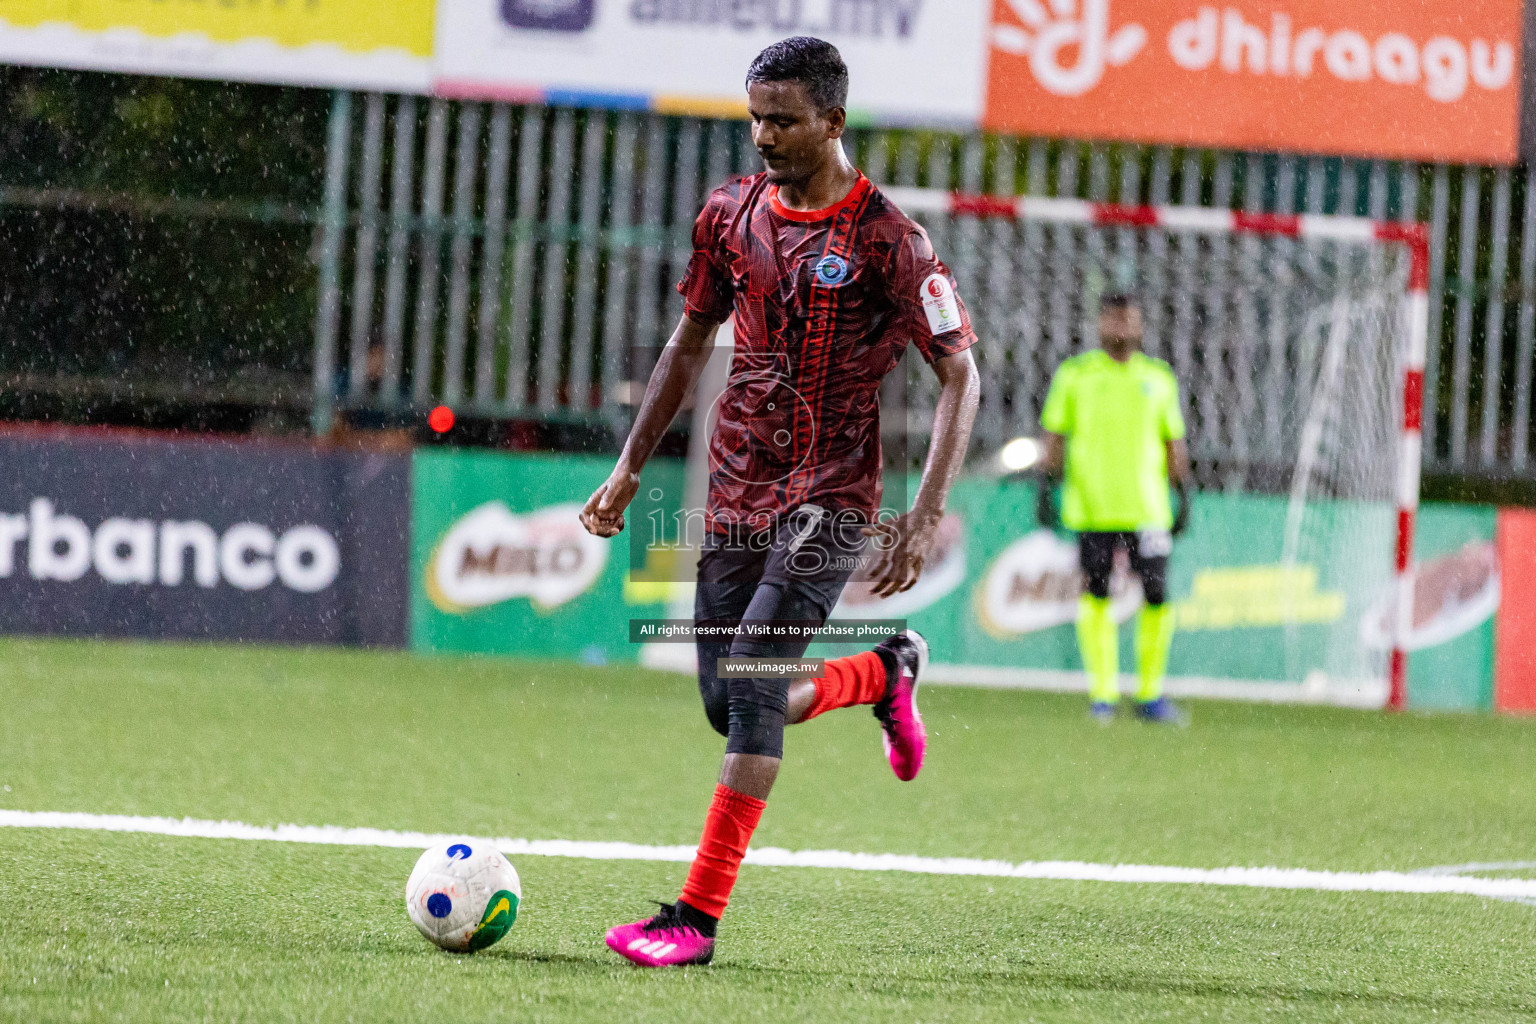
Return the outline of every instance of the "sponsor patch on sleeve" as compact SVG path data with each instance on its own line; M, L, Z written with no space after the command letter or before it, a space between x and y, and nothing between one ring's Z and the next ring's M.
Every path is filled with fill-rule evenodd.
M962 325L958 302L948 280L943 274L933 273L922 283L922 301L932 335L936 337L960 329Z

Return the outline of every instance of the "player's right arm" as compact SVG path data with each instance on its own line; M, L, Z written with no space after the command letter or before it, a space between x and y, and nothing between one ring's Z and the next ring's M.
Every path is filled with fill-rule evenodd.
M1067 436L1072 433L1075 408L1072 391L1072 372L1070 364L1063 364L1053 376L1041 417L1045 443L1045 452L1042 464L1042 478L1037 499L1036 515L1041 525L1049 529L1059 525L1060 513L1055 501L1055 487L1065 473Z
M1045 442L1045 451L1042 463L1042 472L1049 478L1060 478L1064 471L1065 463L1066 436L1047 430L1044 432Z
M638 491L641 471L697 381L714 347L720 324L703 323L685 315L659 358L623 450L610 477L592 494L579 517L589 532L602 537L616 536L624 527L624 512Z
M697 219L693 233L693 255L678 289L685 299L685 314L657 362L626 443L611 476L590 496L579 517L587 531L603 538L617 535L625 527L624 512L638 491L640 473L701 374L714 347L719 328L731 314L734 295L732 278L721 257L721 234L726 190L717 188Z

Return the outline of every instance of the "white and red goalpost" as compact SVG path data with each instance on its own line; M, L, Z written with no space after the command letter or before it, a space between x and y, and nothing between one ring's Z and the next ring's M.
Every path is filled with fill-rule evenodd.
M1002 219L1045 227L1154 231L1169 239L1184 236L1221 236L1294 240L1317 249L1356 248L1370 257L1370 250L1391 252L1402 271L1389 280L1402 291L1396 326L1383 327L1378 333L1390 340L1380 358L1394 361L1391 371L1399 393L1380 399L1397 419L1396 464L1390 473L1396 508L1396 528L1391 575L1394 598L1388 605L1390 644L1386 668L1386 705L1394 710L1405 707L1408 641L1413 625L1413 542L1420 481L1421 429L1428 322L1428 232L1422 224L1387 222L1346 216L1265 214L1196 207L1111 205L1074 199L969 195L922 188L888 187L882 191L908 214L961 218ZM1336 405L1364 399L1340 384L1332 400ZM1100 248L1113 245L1112 233L1094 241ZM1374 461L1393 457L1391 452L1366 453ZM1237 388L1254 387L1253 381L1236 381ZM1054 251L1046 260L1060 260Z

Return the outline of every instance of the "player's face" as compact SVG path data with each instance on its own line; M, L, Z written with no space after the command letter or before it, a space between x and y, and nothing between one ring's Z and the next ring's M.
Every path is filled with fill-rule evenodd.
M752 82L748 88L748 102L754 143L763 159L769 179L776 183L807 181L822 165L828 156L828 144L843 135L845 114L841 107L826 111L818 110L802 82Z
M1099 332L1101 343L1107 348L1140 347L1143 329L1142 316L1140 309L1134 306L1111 306L1101 311L1099 319Z

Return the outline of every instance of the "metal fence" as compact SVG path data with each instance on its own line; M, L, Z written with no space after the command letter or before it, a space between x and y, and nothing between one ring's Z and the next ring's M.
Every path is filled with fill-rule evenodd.
M414 409L442 401L472 415L622 424L625 402L682 312L673 287L689 256L691 224L709 189L730 174L755 169L756 159L744 122L658 116L642 112L548 108L339 93L334 96L316 328L316 421L325 427L332 408ZM1536 215L1536 169L1485 169L855 128L848 139L853 159L876 182L993 193L1070 196L1132 204L1187 204L1273 212L1345 213L1431 224L1432 294L1424 453L1426 470L1490 477L1536 477L1530 450L1533 338L1536 332ZM1014 296L1015 227L963 217L927 226L958 277L984 341L980 360L989 385L1032 339ZM1030 424L1021 415L982 415L976 441L984 450Z

